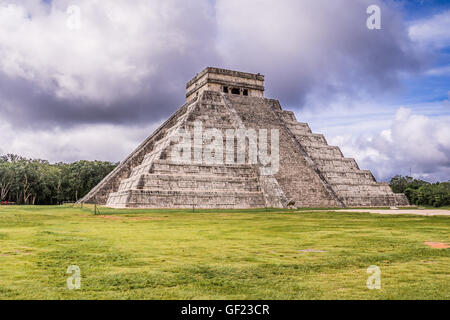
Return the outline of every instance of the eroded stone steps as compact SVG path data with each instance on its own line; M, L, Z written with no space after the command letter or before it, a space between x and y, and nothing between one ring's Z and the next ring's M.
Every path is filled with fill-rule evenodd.
M336 160L344 158L344 157L341 151L338 147L325 145L327 146L321 146L317 147L313 146L303 146L305 150L312 159L329 159L331 160L336 159Z
M155 150L155 145L176 127L186 119L190 110L197 104L196 99L185 104L179 109L167 120L151 135L140 145L123 161L86 195L78 201L81 203L106 203L109 194L118 188L122 179L130 176L132 169L141 163L146 154Z
M133 174L128 179L123 179L120 185L119 190L138 188L144 187L145 183L143 180L146 176L165 177L173 176L176 179L188 179L192 180L201 179L206 179L212 181L217 178L225 180L227 179L231 181L250 181L257 184L257 174L252 166L235 164L230 165L224 164L213 165L195 164L179 164L165 160L156 160L151 163L139 166L133 170ZM260 188L256 184L253 188ZM245 188L245 184L240 186Z
M306 133L302 133L300 134L296 134L295 136L302 145L302 146L307 147L317 147L328 146L327 142L324 136L325 135L320 134L310 133L311 134Z
M110 195L107 205L114 205L114 207L131 207L137 208L141 207L150 208L191 208L194 206L197 208L261 208L265 206L265 200L262 192L204 192L177 190L154 191L148 190L126 190L128 191L117 192Z
M225 134L225 130L236 130L236 129L233 125L229 124L219 124L215 123L201 122L203 131L211 129L218 129L224 134ZM194 124L195 126L194 122L193 122L186 124L185 129L189 131L191 134L192 136L193 132L194 127L195 128Z
M329 172L350 172L360 170L355 160L351 158L333 159L324 159L316 158L314 160L319 169L324 173Z
M132 185L133 181L129 181L128 184L124 184L123 188L151 190L181 190L185 188L198 190L199 191L240 191L257 192L261 191L258 178L256 177L233 177L210 175L185 175L163 174L149 174L141 176L138 185Z
M347 206L369 206L375 207L398 206L405 206L409 205L407 198L404 194L394 194L392 193L388 195L378 195L356 196L349 196L343 198Z
M155 173L165 174L192 175L224 176L232 178L235 177L252 178L256 177L256 173L252 167L248 165L218 165L214 166L210 165L180 164L160 161L149 164L140 166L134 169L132 174L128 179L124 179L123 182L128 184L129 180L134 180L138 179L140 175Z
M151 170L150 173L165 173L169 172L174 173L180 173L185 174L189 173L197 175L209 175L233 177L256 177L256 173L252 166L244 164L240 165L239 164L227 165L217 165L195 164L179 164L161 161L155 161Z
M295 123L288 123L288 126L294 135L298 135L300 136L309 134L313 134L308 124L307 123L303 123L297 122Z
M354 170L352 171L328 171L324 173L327 179L361 179L376 182L376 181L372 174L369 170Z
M375 185L378 183L377 182L371 179L365 178L365 177L360 179L356 178L347 178L349 179L343 178L334 178L326 177L326 178L328 182L331 186L340 185Z
M372 205L376 206L394 204L400 202L407 203L403 195L398 196L394 194L388 184L376 182L370 171L366 170L360 170L355 160L351 158L345 158L341 151L338 147L329 146L324 136L312 132L307 124L297 122L293 112L279 111L281 118L285 121L292 132L301 145L317 166L333 189L346 205L355 205L362 202L368 205ZM398 197L402 198L399 201Z
M348 195L368 192L375 195L378 193L384 194L388 193L389 195L391 192L389 185L374 183L372 184L333 184L333 187L336 193L343 195L350 194Z
M360 170L355 160L351 158L345 158L339 147L329 146L324 136L319 134L313 134L308 125L297 121L293 112L279 111L280 116L286 123L306 152L311 158L339 198L348 206L355 205L359 203L376 206L393 204L401 202L408 203L403 198L399 200L397 195L394 194L388 184L381 183L377 183L370 171L364 170Z
M379 183L370 178L365 176L361 175L361 178L353 177L346 178L336 177L331 177L328 175L326 175L326 178L330 185L361 185L359 184L366 185L374 185Z

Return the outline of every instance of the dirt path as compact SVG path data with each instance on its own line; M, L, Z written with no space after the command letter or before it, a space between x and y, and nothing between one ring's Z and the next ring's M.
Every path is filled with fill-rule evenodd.
M383 214L390 214L392 215L409 214L427 216L450 216L450 210L428 209L419 210L417 209L399 209L395 210L391 209L339 209L338 212L365 212Z

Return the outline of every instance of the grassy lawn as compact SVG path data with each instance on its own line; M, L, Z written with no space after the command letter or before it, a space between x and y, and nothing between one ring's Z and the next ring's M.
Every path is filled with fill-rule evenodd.
M342 213L305 211L255 210L234 211L230 210L201 211L184 210L116 210L101 208L101 215L93 216L91 207L78 208L67 206L43 207L12 207L0 207L0 299L450 299L450 249L433 249L423 243L429 241L449 243L450 217L429 217L404 215L390 216L362 213ZM66 268L71 265L79 265L82 281L80 290L68 290L66 286ZM366 288L367 269L371 264L381 267L381 290L370 290ZM324 252L302 252L306 249L316 249Z

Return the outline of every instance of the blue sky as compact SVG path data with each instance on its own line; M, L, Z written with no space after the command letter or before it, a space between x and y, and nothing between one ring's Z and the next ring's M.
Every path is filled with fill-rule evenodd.
M448 94L450 81L450 73L448 72L443 74L433 75L422 74L405 79L404 84L406 88L405 94L398 98L400 103L415 103L441 101L448 98ZM450 10L450 1L440 0L441 1L429 0L404 1L405 13L405 20L412 24L416 21L430 19L434 16L446 11ZM437 69L445 67L450 67L450 42L448 42L433 52L437 55L430 61L432 69Z
M184 103L185 82L208 65L264 74L266 78L266 96L280 100L284 108L295 112L298 120L309 123L314 132L324 133L330 145L339 145L346 156L355 158L362 169L371 169L379 180L387 180L394 175L412 172L414 176L432 181L450 179L450 3L446 1L355 0L351 1L320 0L310 1L286 0L279 2L268 0L118 0L114 1L72 0L49 1L17 0L0 0L0 139L9 143L0 145L0 153L12 153L58 161L74 161L82 159L119 161L125 157L165 119ZM381 30L370 30L366 27L367 7L373 3L381 7ZM79 20L73 15L79 11Z
M450 3L446 0L408 0L406 1L400 0L396 2L403 6L405 10L405 19L408 21L415 20L423 18L427 18L446 10L450 9Z
M449 180L448 170L440 174L428 174L416 165L414 157L411 161L403 161L401 167L397 162L396 166L390 157L380 167L381 161L366 159L361 159L362 147L355 147L354 137L368 136L370 140L379 133L381 128L388 129L399 109L404 108L411 110L412 114L420 115L436 121L443 126L448 126L448 120L450 116L450 104L448 103L450 91L450 42L448 37L450 30L446 29L447 39L441 38L442 42L433 44L434 48L426 53L430 56L425 62L426 68L418 72L407 73L400 78L399 86L392 95L383 96L378 99L374 96L364 102L372 99L373 105L367 108L356 110L351 107L349 112L342 112L342 108L338 107L336 113L328 111L318 113L316 108L312 111L305 109L297 112L297 117L309 123L313 129L319 132L323 132L337 144L344 144L343 149L345 154L359 159L360 165L371 168L379 179L388 180L394 172L391 168L395 166L396 173L407 175L411 170L415 177L433 181L440 180ZM398 1L401 7L404 20L409 27L418 23L430 21L438 15L448 13L450 9L450 2L446 1ZM353 139L353 143L346 139L339 139L348 131ZM448 14L446 27L450 27ZM448 156L443 165L448 166ZM384 170L384 166L389 166L388 170ZM450 135L445 138L450 140ZM402 141L395 141L402 144Z
M410 75L404 79L405 92L397 98L397 104L419 104L425 102L438 102L447 99L450 88L450 71L440 74L426 74ZM417 21L430 19L434 16L446 11L450 10L450 1L446 0L413 0L409 1L398 1L403 5L405 21L413 24ZM450 42L448 42L434 51L435 57L429 61L432 69L438 69L446 67L450 68Z

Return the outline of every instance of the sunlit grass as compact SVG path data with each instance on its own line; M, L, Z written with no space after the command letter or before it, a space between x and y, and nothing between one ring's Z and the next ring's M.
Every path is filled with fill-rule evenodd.
M431 249L424 241L449 242L450 217L390 216L361 213L341 213L308 210L294 211L273 209L241 210L121 210L99 207L99 215L93 215L93 206L69 206L27 207L0 207L0 299L450 299L450 249ZM371 264L381 267L382 290L368 290L366 286L366 270ZM80 290L68 290L66 286L68 265L78 265L81 269L82 285ZM303 252L307 248L326 252Z

